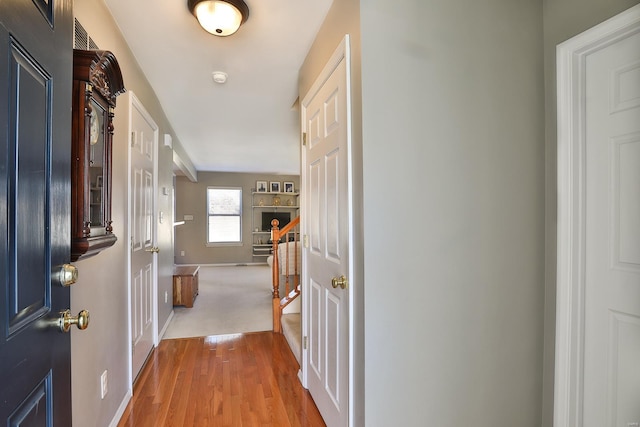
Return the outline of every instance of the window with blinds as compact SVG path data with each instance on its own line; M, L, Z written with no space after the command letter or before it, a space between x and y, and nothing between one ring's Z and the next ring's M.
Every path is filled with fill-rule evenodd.
M241 243L242 211L242 188L222 188L208 187L207 192L208 220L207 225L207 243L214 244L234 243L236 244Z

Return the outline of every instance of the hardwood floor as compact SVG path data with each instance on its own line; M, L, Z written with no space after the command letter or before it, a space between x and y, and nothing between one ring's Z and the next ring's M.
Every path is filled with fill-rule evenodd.
M134 395L118 425L119 427L204 426L320 426L325 425L309 393L301 385L297 377L298 365L283 336L269 332L254 333L196 338L163 340L150 356L134 387Z

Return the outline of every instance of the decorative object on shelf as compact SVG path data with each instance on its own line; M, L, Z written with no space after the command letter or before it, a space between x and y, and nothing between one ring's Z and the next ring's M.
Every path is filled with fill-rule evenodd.
M284 185L284 192L287 193L294 193L294 182L287 182L285 181L283 185Z
M287 206L293 206L293 201L291 198L287 200Z
M256 191L259 192L267 192L267 181L257 181L256 184Z
M272 202L273 206L280 206L281 204L281 200L279 196L274 196Z
M272 181L270 183L270 192L272 192L277 193L281 191L280 188L280 182L276 182Z
M234 34L243 23L248 19L249 13L249 9L246 3L242 0L188 0L188 7L191 12L197 19L202 28L211 34L218 36L228 36Z
M94 50L73 50L72 133L71 168L71 261L92 256L113 245L117 239L113 231L111 216L112 182L111 178L113 122L116 97L125 91L120 68L115 56L110 51Z
M258 206L264 206L264 199L262 198L260 198L258 202Z

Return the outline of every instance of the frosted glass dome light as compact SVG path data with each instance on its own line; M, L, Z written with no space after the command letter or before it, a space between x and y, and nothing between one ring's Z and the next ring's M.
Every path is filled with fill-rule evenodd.
M228 36L236 32L242 23L247 20L249 13L248 5L242 0L188 0L188 5L191 12L198 20L203 29L214 35L221 36Z

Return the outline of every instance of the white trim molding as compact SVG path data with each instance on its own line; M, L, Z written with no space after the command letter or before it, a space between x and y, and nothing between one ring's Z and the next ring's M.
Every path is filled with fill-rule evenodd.
M558 116L558 166L557 299L554 416L554 427L581 427L584 401L583 391L585 304L585 143L585 77L587 57L614 42L640 30L640 4L584 32L557 46Z

